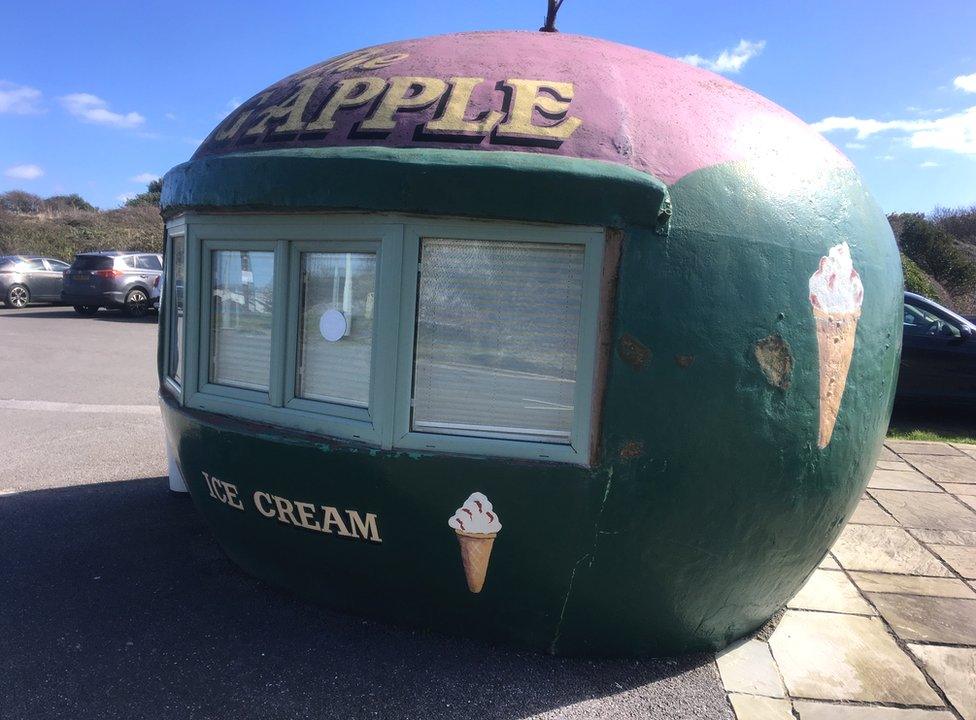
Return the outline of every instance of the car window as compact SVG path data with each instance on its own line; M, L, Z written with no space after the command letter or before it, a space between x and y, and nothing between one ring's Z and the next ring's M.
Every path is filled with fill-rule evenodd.
M71 267L75 270L88 271L111 269L113 265L113 258L108 256L100 255L77 255Z
M905 302L904 309L903 331L907 335L915 335L944 336L959 337L961 333L959 327L937 316L924 308Z
M34 271L42 271L46 269L42 259L29 259L21 263L19 268L20 270L29 272Z
M143 255L139 257L139 267L142 268L152 270L162 270L162 265L159 256L155 255Z
M51 259L47 259L47 263L51 271L62 272L68 269L69 265L62 261Z

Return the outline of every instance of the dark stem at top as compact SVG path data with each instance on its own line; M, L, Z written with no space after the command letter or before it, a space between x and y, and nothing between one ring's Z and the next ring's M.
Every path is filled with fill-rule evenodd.
M548 0L548 8L545 23L539 30L543 32L559 32L555 26L556 16L564 0Z

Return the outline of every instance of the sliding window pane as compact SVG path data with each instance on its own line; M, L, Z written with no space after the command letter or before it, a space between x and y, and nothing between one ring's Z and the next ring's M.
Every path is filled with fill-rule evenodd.
M412 428L417 431L569 444L573 422L583 283L584 247L577 245L520 243L426 238L422 240L417 320Z
M274 259L274 252L234 251L212 251L211 328L211 354L210 383L264 391L269 389L272 326Z
M297 373L296 397L366 407L369 400L375 290L376 256L369 253L302 253L301 258L301 281L300 336Z

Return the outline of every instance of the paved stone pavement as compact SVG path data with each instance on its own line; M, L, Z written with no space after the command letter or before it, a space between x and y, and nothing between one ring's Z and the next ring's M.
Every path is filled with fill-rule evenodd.
M976 445L889 441L852 519L822 563L788 605L785 613L767 642L749 638L717 654L717 662L729 700L740 720L976 720Z

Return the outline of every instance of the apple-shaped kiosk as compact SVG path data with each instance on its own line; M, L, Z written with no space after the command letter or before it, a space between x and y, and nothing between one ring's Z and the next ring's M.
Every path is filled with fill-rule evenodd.
M848 160L803 122L772 103L721 77L649 52L585 37L551 33L479 32L397 42L344 55L285 78L232 111L188 161L166 174L163 193L167 271L160 328L161 403L173 466L225 552L249 573L326 606L383 620L567 654L662 654L722 646L757 627L786 602L816 567L855 507L880 450L892 403L900 349L901 269L889 225Z

